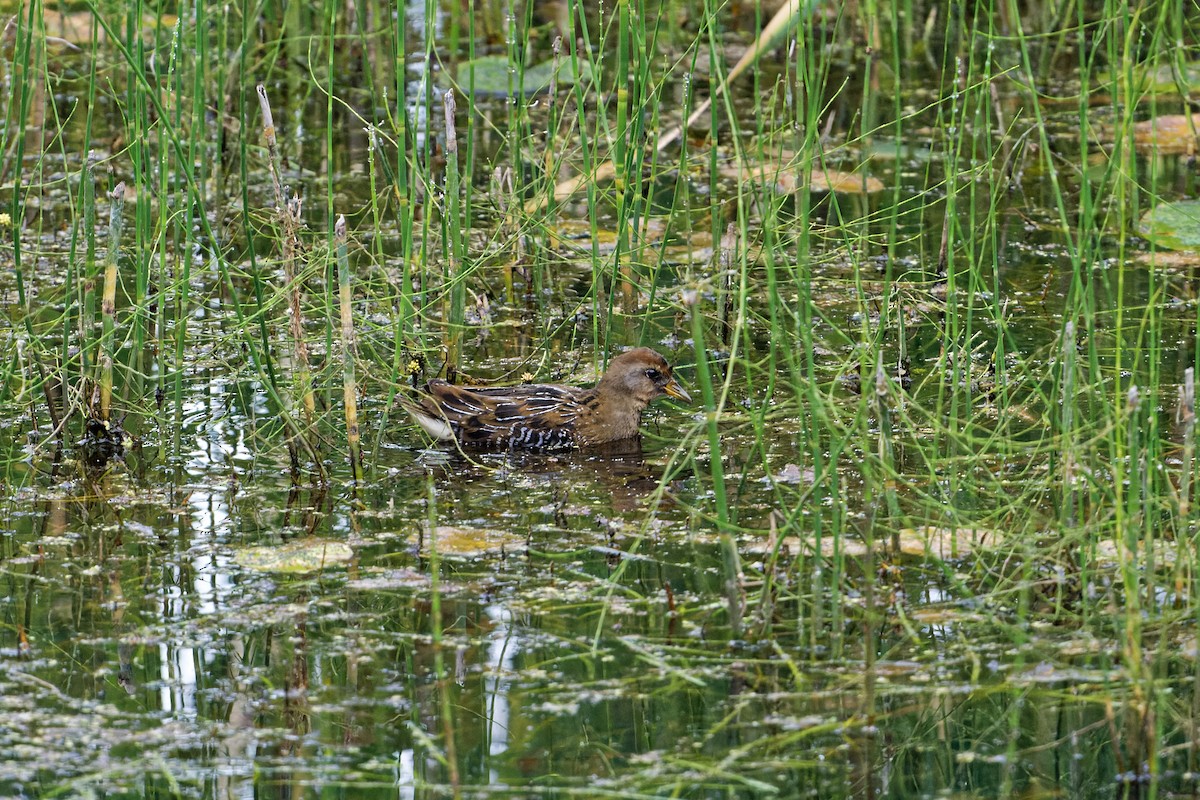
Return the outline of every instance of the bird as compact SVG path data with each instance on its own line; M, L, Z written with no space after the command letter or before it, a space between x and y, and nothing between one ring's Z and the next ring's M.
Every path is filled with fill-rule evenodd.
M401 404L432 439L444 442L456 441L465 446L523 448L545 450L593 446L638 437L641 412L655 399L665 396L690 403L690 395L673 374L672 368L660 353L641 346L617 355L596 385L590 388L555 384L530 384L490 388L465 388L440 380L428 381L418 399L401 398Z

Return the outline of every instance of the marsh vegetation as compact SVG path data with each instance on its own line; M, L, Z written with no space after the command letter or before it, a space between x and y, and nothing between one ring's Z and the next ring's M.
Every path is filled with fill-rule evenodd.
M5 486L0 555L0 794L24 797L449 796L661 797L1193 796L1200 773L1195 405L1197 346L1197 9L1184 3L924 3L515 2L134 4L45 5L5 6L0 53L0 448ZM638 442L562 453L433 446L398 402L434 376L460 383L591 382L620 351L640 345L663 352L695 402L652 406Z

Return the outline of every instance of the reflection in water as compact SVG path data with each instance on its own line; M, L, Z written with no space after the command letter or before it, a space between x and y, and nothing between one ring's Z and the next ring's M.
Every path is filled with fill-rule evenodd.
M227 718L228 732L218 743L218 750L225 763L238 765L243 769L252 762L255 752L254 725L254 711L247 684L243 676L243 667L246 643L242 637L234 637L225 643L228 655L229 673L227 679L232 687L232 697ZM218 784L220 797L234 797L233 786L241 786L243 796L252 792L252 783L235 779L236 771L226 768L219 773Z
M395 780L400 800L413 800L415 796L414 752L412 748L406 748L399 753Z
M442 474L446 484L467 491L482 480L494 479L496 492L508 491L514 504L528 506L528 487L545 486L551 488L555 496L551 503L561 508L567 504L568 495L581 490L591 493L607 492L607 499L597 499L591 503L598 510L625 512L639 510L651 495L660 488L663 466L648 462L640 439L634 438L581 449L554 451L486 449L459 450L449 445L421 451L416 462L436 474ZM490 502L496 502L501 495L495 495Z
M495 625L489 640L487 652L487 670L484 682L484 699L488 720L488 730L489 754L494 756L507 751L509 741L510 709L508 694L510 689L513 660L519 649L518 638L511 625L513 615L503 604L488 605L484 610ZM500 779L493 768L491 778L494 784Z
M613 794L752 794L748 786L802 787L814 796L869 796L940 795L950 786L984 788L1023 769L1076 788L1114 773L1102 754L1110 721L1098 686L1117 686L1105 629L1073 652L1028 653L1012 647L1009 610L970 615L958 606L968 576L941 569L897 571L889 587L904 618L865 638L890 662L869 660L854 646L862 582L879 578L834 558L771 559L771 570L747 571L736 588L764 610L746 641L732 642L722 592L723 566L698 514L653 505L668 452L644 453L638 440L564 453L438 451L441 463L418 463L403 446L378 454L381 474L360 506L333 484L325 494L271 486L271 455L251 452L268 440L249 421L271 417L260 392L212 380L186 404L188 461L164 481L171 503L150 500L155 465L133 479L117 470L70 498L50 479L36 487L50 496L36 516L14 501L0 545L5 589L0 603L14 646L0 662L0 698L37 705L37 715L7 714L0 727L4 795L28 778L27 742L59 741L66 757L45 767L45 786L91 774L97 748L115 766L101 780L142 782L126 794L237 797L299 796L319 780L359 797L373 780L381 797L435 796L445 782L439 707L429 664L428 566L415 543L426 517L426 470L437 475L439 524L501 528L529 547L443 562L444 590L467 624L448 626L446 645L456 655L455 718L468 781L495 786L549 776L569 788L589 787L598 775L614 782ZM310 534L343 539L355 549L355 564L303 575L248 576L231 557L231 545L268 544ZM744 472L739 511L776 512L798 492L786 481L761 482L740 455L728 473ZM1186 701L1194 660L1177 667L1170 653L1162 659L1161 683ZM1045 683L1012 687L1001 682L1007 664L1046 662ZM102 732L123 742L74 744L94 728L97 710L116 722ZM1150 746L1132 716L1120 736L1129 753ZM796 504L797 530L804 536L825 512ZM159 790L163 762L186 780L182 792ZM683 504L705 507L702 484L680 490ZM1058 670L1063 663L1098 666L1103 672ZM745 546L756 534L751 519L737 534ZM661 522L635 549L622 544ZM1137 779L1141 762L1129 757L1123 770ZM913 612L943 605L936 618ZM989 650L989 622L1001 633ZM591 535L626 530L628 539Z
M162 683L160 690L160 705L163 711L170 712L181 718L194 719L196 715L195 697L196 677L193 648L179 644L174 645L164 642L159 645L160 668L160 679Z
M981 690L971 664L1011 660L1011 643L1003 641L989 654L976 617L916 618L901 634L884 625L879 650L906 669L878 674L851 645L829 658L825 624L783 601L755 628L772 637L769 648L750 640L731 650L719 588L719 556L673 507L646 507L659 485L660 457L634 448L619 452L454 454L438 474L439 493L458 502L437 509L448 525L484 522L535 542L528 550L443 561L444 595L457 605L444 643L456 656L455 716L467 784L502 786L551 775L564 786L589 787L599 774L628 795L689 791L704 780L725 786L782 785L775 797L803 785L815 796L913 795L906 780L930 797L945 789L947 774L984 787L997 779L996 719L1018 721L1012 709L1023 703L1026 735L1011 731L1040 776L1068 763L1075 787L1113 771L1098 757L1103 707L1090 697L1063 703L1061 683L1010 689L998 683ZM0 661L0 696L16 697L8 671L28 671L74 698L93 691L78 679L91 658L113 662L105 702L125 714L129 773L157 792L160 757L187 778L181 797L300 797L314 781L350 786L347 796L412 798L445 791L440 715L428 656L429 582L416 540L428 510L400 482L427 471L398 448L397 480L382 481L374 505L348 513L338 500L309 502L303 519L284 486L273 494L251 470L234 504L227 477L241 434L218 419L189 468L209 478L193 478L181 506L123 509L123 538L105 534L107 506L74 500L46 504L31 531L8 536L7 580L27 569L25 592L14 583L2 608L27 625L33 652ZM356 551L352 574L339 567L310 575L248 576L230 555L230 544L268 544L306 529L347 539ZM600 515L619 523L623 507L636 508L627 521L660 515L662 536L647 537L636 553L619 546L599 548ZM898 571L897 596L953 608L957 590L937 571ZM75 602L60 642L48 642L48 584ZM879 704L871 726L859 732L863 693L878 680ZM57 724L72 711L47 693L35 700ZM57 781L89 769L90 750L77 762L55 763ZM86 560L103 565L102 580L81 579L73 565ZM7 746L21 720L11 714L0 726L0 746ZM812 579L781 559L778 580ZM959 742L967 742L979 759L958 763ZM1103 682L1081 672L1079 691Z

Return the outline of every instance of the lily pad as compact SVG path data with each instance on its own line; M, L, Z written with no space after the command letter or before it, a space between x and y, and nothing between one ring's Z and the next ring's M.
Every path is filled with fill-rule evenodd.
M1178 95L1182 87L1186 88L1200 83L1200 62L1190 62L1182 64L1165 63L1151 69L1142 68L1137 75L1134 84L1139 101L1145 100L1146 95ZM1101 83L1112 84L1119 90L1123 90L1125 86L1124 76L1111 71L1099 72L1098 78Z
M282 545L272 545L249 547L238 550L235 558L244 569L260 572L306 573L318 571L327 567L343 564L349 561L353 555L353 549L343 542L317 539L295 540Z
M510 74L512 79L512 91L521 90L527 96L547 91L557 69L557 82L559 86L566 86L591 78L590 68L586 62L578 62L578 71L569 59L561 59L556 66L553 60L524 68L523 81L519 81L517 66L505 56L484 56L461 64L458 69L458 80L463 91L472 91L478 95L507 95L510 90ZM472 67L474 69L473 84L470 83Z
M1146 213L1139 222L1138 229L1139 234L1157 246L1175 250L1191 250L1200 248L1200 199L1173 203L1162 203Z
M486 528L447 526L436 526L432 531L439 555L465 557L516 549L524 543L523 537L507 531ZM428 540L423 549L428 549Z

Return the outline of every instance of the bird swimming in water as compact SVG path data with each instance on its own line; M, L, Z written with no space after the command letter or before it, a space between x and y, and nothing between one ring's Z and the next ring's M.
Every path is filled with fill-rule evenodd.
M546 449L585 447L637 437L641 412L656 398L666 396L689 403L692 398L673 375L672 368L658 352L641 346L616 356L594 388L551 384L528 384L499 388L466 388L438 380L430 381L416 400L401 399L401 404L430 436L439 441L458 441L461 445Z

